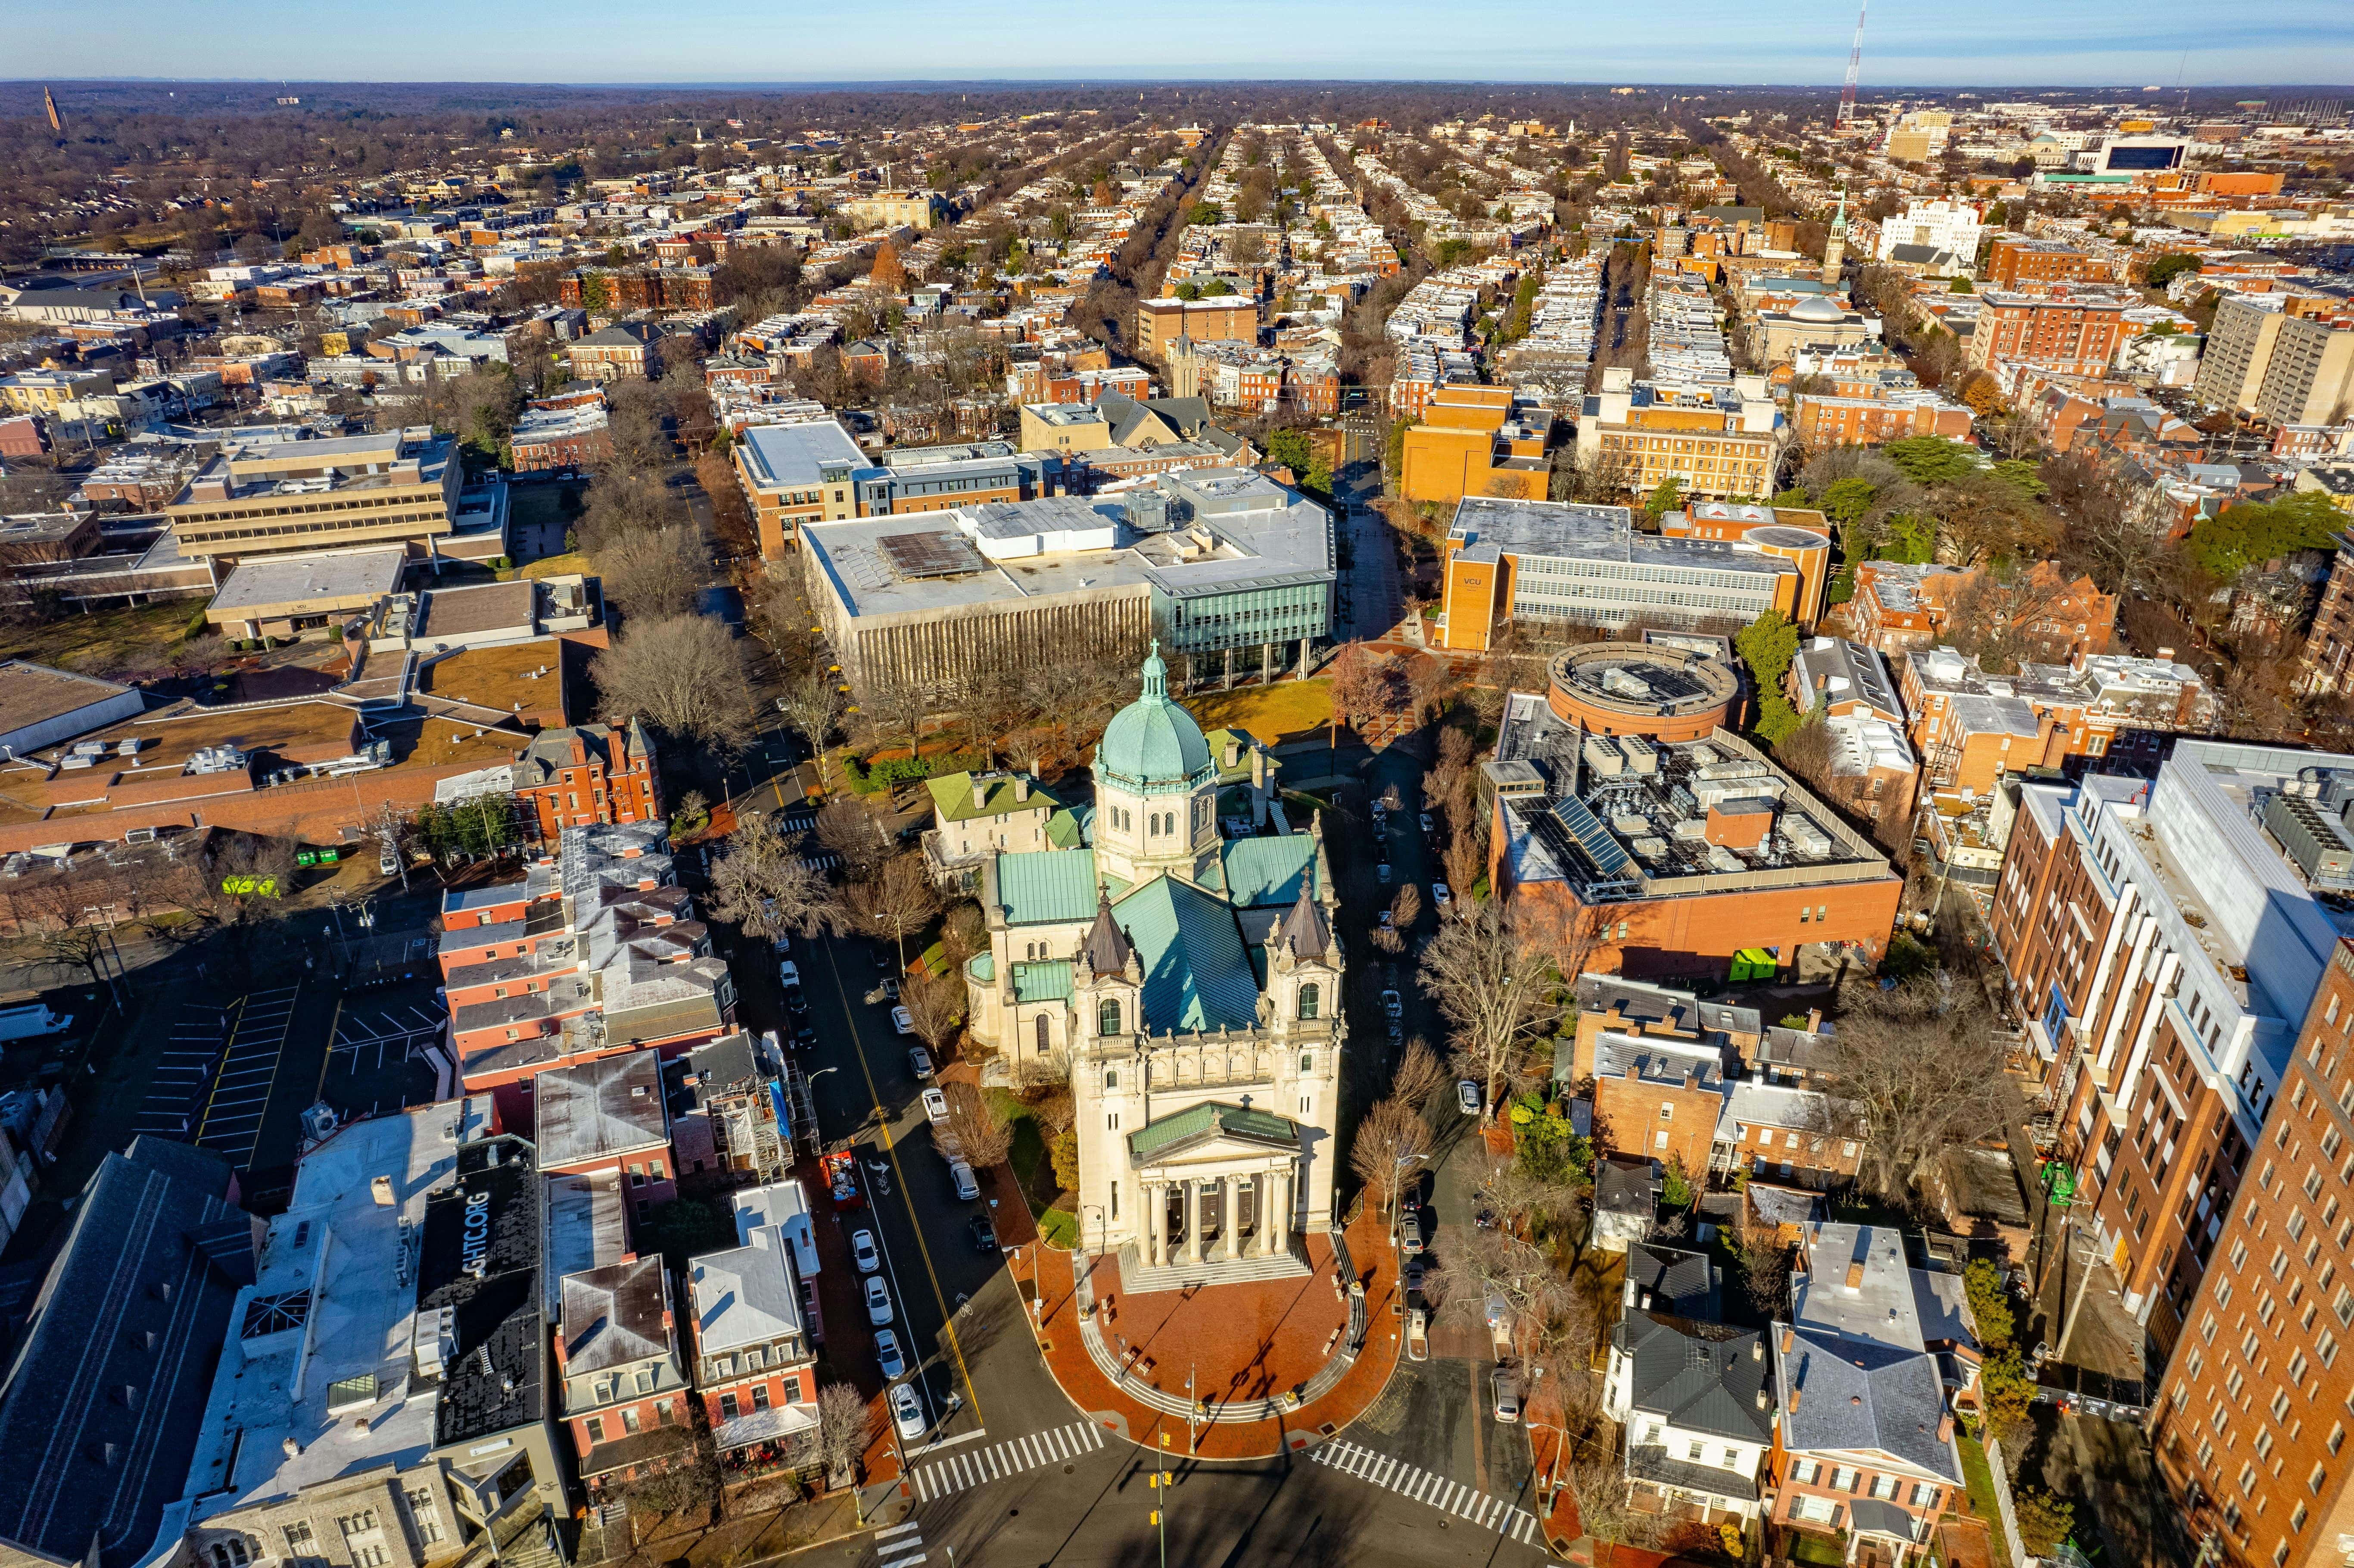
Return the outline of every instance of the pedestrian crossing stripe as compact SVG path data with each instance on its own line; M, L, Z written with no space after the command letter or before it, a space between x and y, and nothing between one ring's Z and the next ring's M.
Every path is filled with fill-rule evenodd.
M1309 1454L1317 1462L1378 1487L1524 1543L1536 1544L1539 1537L1539 1520L1527 1510L1399 1459L1348 1441L1336 1439L1319 1446Z
M927 1561L919 1521L908 1521L876 1531L876 1549L878 1555L878 1568L915 1568Z
M966 1489L1009 1478L1044 1466L1066 1461L1107 1446L1102 1432L1094 1423L1082 1421L1039 1434L1005 1440L982 1449L948 1457L915 1469L913 1477L919 1501L930 1501Z

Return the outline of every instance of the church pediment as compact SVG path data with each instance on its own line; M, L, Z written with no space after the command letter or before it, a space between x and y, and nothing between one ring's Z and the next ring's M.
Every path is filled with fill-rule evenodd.
M1260 1156L1271 1151L1295 1152L1301 1147L1298 1126L1288 1118L1243 1106L1211 1102L1162 1117L1128 1136L1131 1155L1139 1163Z

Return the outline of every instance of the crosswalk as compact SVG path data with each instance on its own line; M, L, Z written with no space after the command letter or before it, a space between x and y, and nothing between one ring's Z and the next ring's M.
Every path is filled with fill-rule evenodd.
M1338 1439L1320 1445L1310 1455L1318 1462L1359 1478L1521 1542L1533 1544L1538 1542L1539 1522L1534 1515L1504 1500L1356 1444Z
M1049 1465L1069 1460L1107 1446L1102 1431L1094 1423L1083 1421L1040 1434L1004 1441L970 1453L947 1457L914 1469L912 1477L919 1501L929 1501L973 1487Z
M876 1535L877 1568L912 1568L927 1561L919 1521L911 1520L878 1531Z

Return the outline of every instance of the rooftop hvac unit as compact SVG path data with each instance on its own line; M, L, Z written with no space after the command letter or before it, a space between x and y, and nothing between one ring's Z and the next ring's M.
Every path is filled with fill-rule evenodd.
M1632 852L1638 858L1646 862L1658 862L1665 857L1668 848L1666 841L1656 836L1643 836L1633 839L1630 845Z
M1817 859L1828 856L1832 851L1832 842L1829 834L1808 818L1796 813L1785 816L1780 825L1783 837L1794 853L1803 857Z
M1659 758L1658 748L1647 739L1641 736L1620 737L1618 743L1627 761L1628 768L1636 774L1653 775L1659 771Z
M1747 869L1745 863L1730 849L1723 845L1710 845L1707 853L1708 863L1712 871L1728 874L1739 873Z
M1631 701L1645 702L1650 701L1654 694L1649 683L1625 668L1613 665L1603 672L1599 683L1606 694Z
M85 770L92 768L97 759L90 755L78 753L62 758L58 765L60 770Z
M1625 758L1617 743L1610 736L1588 735L1585 740L1583 751L1585 763L1596 776L1617 778L1625 771Z
M419 1376L436 1379L445 1376L457 1353L457 1330L453 1306L419 1310L415 1314L412 1343L414 1359Z
M1670 831L1673 837L1682 841L1698 842L1705 840L1708 825L1705 819L1695 817L1683 819L1674 823Z

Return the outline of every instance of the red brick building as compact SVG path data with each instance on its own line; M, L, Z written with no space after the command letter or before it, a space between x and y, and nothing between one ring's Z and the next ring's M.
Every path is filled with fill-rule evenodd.
M560 1383L562 1419L574 1445L583 1480L593 1494L665 1467L689 1448L690 1395L663 1259L629 1254L614 1264L566 1276L561 1281L559 1326L554 1339L554 1362Z
M2073 282L2123 282L2126 279L2126 261L2124 255L2088 250L2059 241L2037 239L2021 235L1999 234L1992 241L1985 273L1987 281L2003 290L2035 291L2042 286Z
M2344 1537L2354 1531L2354 1458L2344 1452L2349 1425L2354 1423L2354 1356L2338 1366L2343 1341L2354 1330L2354 1161L2344 1152L2354 1133L2354 941L2339 940L2291 1053L2285 1092L2264 1125L2254 1154L2255 1178L2240 1188L2187 1319L2191 1328L2160 1380L2149 1429L2158 1471L2192 1538L2211 1542L2219 1563L2240 1568L2303 1568L2342 1561Z
M643 1050L550 1067L537 1075L534 1084L534 1136L542 1172L547 1175L591 1175L608 1171L622 1177L622 1190L635 1222L677 1195L676 1174L659 1056L653 1050Z
M567 274L559 283L559 301L564 305L602 314L645 310L691 311L715 309L714 270L706 266L682 265L656 267L583 268Z
M1795 421L1798 440L1811 450L1832 445L1857 444L1873 445L1917 436L1935 435L1966 441L1971 434L1973 416L1969 408L1925 392L1891 399L1801 393L1796 400Z
M737 1191L732 1198L740 1245L690 1259L688 1276L696 1384L723 1463L790 1453L816 1425L815 1340L822 1330L816 1318L816 1279L820 1266L805 1197L797 1181ZM901 1353L912 1361L917 1352L902 1338Z
M663 815L654 749L641 723L633 720L626 726L600 724L549 729L540 732L516 760L514 794L522 810L525 837L553 842L563 828L599 823L659 821Z
M2098 376L2112 364L2124 332L2125 311L2140 303L2138 297L2117 293L2084 294L2063 292L2042 295L1988 291L1984 296L1978 321L1967 345L1970 364L1991 370L1999 362L2072 376Z

